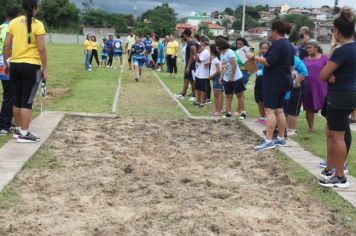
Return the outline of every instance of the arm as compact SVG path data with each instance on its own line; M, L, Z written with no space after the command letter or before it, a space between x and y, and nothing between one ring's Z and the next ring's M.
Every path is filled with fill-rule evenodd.
M320 80L325 81L329 80L331 76L332 77L333 77L333 73L339 68L339 65L332 61L328 61L327 63L321 71L320 74ZM333 80L335 80L335 78L332 78L330 82L332 83Z
M42 76L44 80L47 80L47 52L45 44L45 36L43 35L40 35L36 36L36 37L38 48L39 54L41 62L41 66Z
M212 65L216 67L216 72L208 78L210 79L211 80L212 80L216 77L220 75L221 75L221 69L219 65L221 65L219 63L214 65Z
M11 50L12 41L13 37L11 33L7 33L7 35L4 43L3 52L4 61L5 67L5 71L7 75L8 73L9 66L8 64L8 60L11 56L12 51Z
M194 57L196 53L196 46L191 46L190 49L190 55L186 70L187 74L189 72L190 68L193 63Z
M232 57L230 60L230 61L232 64L231 72L230 76L229 81L232 81L230 82L234 81L234 77L237 69L237 63L235 57Z

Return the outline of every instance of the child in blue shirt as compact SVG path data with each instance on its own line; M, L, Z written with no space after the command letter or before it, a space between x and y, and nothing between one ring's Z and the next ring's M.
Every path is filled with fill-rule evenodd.
M145 61L145 57L146 49L145 45L141 42L141 40L139 36L135 36L135 45L134 43L131 49L131 52L133 56L133 60L135 71L135 78L136 82L138 82L142 75L142 69L144 65Z
M107 63L108 54L107 51L106 42L107 44L107 38L106 40L104 37L103 42L101 45L101 60L102 58L101 65L103 67L105 67Z
M122 55L123 47L123 43L121 39L120 40L120 35L117 35L117 39L115 40L113 44L114 56L114 61L115 59L114 66L115 64L114 69L115 69L120 65L121 68L123 67ZM120 64L118 63L120 62Z

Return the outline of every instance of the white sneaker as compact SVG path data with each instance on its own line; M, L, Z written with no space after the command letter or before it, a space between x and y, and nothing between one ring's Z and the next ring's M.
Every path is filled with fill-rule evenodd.
M196 101L196 97L192 97L188 100L194 102Z
M293 129L287 129L287 135L289 136L293 136L297 135L297 131Z
M161 72L162 70L161 69L157 69L157 72Z
M178 99L185 99L185 96L183 94L180 93L175 95Z
M92 68L90 68L86 71L92 71Z

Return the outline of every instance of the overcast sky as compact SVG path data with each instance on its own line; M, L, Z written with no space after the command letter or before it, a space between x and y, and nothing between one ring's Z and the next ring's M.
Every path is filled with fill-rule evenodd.
M243 3L243 0L225 0L221 1L215 0L149 0L137 0L138 10L138 14L140 14L148 9L152 8L155 6L162 4L162 2L168 2L176 11L179 15L180 18L191 14L189 13L195 11L201 12L202 11L206 11L210 12L216 10L223 11L226 7L230 7L235 8L239 5ZM132 14L134 13L134 0L92 0L94 7L102 9L109 12ZM317 7L323 5L334 6L334 0L312 0L314 1L297 0L246 0L248 5L254 5L261 4L263 5L268 4L271 6L283 4L287 3L292 6L299 7ZM356 10L356 0L339 0L339 6L347 5L351 6ZM70 0L75 3L80 7L82 0Z

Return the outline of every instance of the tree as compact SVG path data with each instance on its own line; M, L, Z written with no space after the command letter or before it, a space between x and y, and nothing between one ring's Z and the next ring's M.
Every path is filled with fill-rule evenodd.
M151 28L154 31L160 36L168 35L173 33L175 29L176 21L176 17L177 15L174 9L170 7L167 3L165 3L160 6L158 6L153 9L151 9L142 14L140 22L141 21L142 23L145 19L150 29Z
M83 23L85 26L98 27L105 27L105 20L107 15L106 12L103 11L99 9L92 9L87 12L83 14Z
M77 27L79 22L79 10L74 3L69 2L69 0L43 0L41 4L41 10L40 12L43 19L46 23L49 28L66 28Z
M203 22L199 24L198 27L198 34L207 36L207 37L211 39L215 37L214 36L212 32L210 30L207 24Z
M246 13L245 25L245 29L248 29L256 27L260 26L258 20L254 19L254 18L247 14ZM234 21L232 25L233 29L237 30L241 30L242 26L242 18L236 18L238 19Z
M0 19L1 23L0 24L5 20L5 16L4 12L5 13L8 6L20 6L21 0L0 0L0 13L1 11Z
M315 26L314 23L308 16L296 14L289 14L291 15L287 15L282 19L285 21L289 23L293 24L293 28L289 38L291 42L296 42L300 39L296 36L298 36L299 31L302 26L308 26L311 32L312 35Z
M155 30L149 26L151 25L147 25L149 24L143 22L139 22L135 28L135 35L141 36L142 37L148 35L146 34L150 34Z
M232 8L228 7L224 10L225 15L226 14L232 16L234 15L234 10Z

